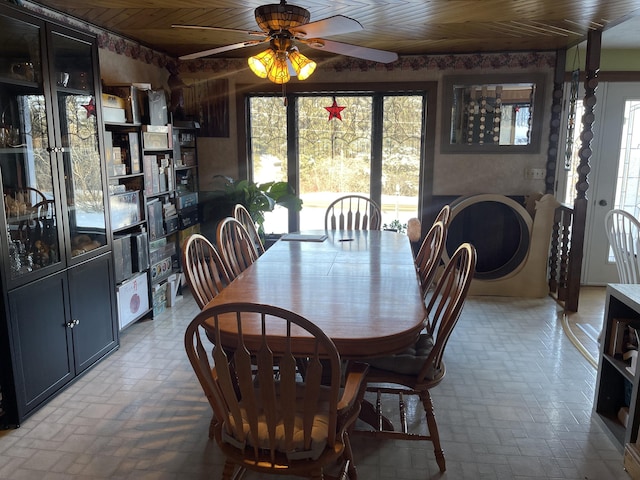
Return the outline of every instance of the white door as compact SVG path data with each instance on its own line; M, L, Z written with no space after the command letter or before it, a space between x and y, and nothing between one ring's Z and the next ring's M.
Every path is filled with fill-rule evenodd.
M589 188L587 192L588 205L584 255L583 260L582 283L589 285L602 285L619 281L615 264L611 255L604 225L604 218L607 212L614 208L623 208L633 214L637 215L636 205L640 204L640 185L638 181L640 174L640 114L634 114L634 105L640 106L640 83L601 83L596 91L597 103L594 130L594 138L591 144L593 154L590 160L591 171L588 176ZM567 199L575 197L575 177L568 181ZM576 126L577 136L581 133L581 126L579 121ZM574 148L576 152L581 146L578 139ZM580 92L578 99L584 97Z

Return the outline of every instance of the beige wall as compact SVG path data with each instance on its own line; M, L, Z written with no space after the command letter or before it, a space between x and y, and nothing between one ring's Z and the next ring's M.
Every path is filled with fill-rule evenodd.
M434 195L466 195L480 193L498 193L510 195L522 195L544 191L544 180L533 180L525 178L525 168L546 168L553 69L546 63L544 67L533 66L525 67L481 68L465 71L460 69L414 68L422 57L400 59L407 64L389 71L385 65L372 69L360 69L356 68L352 69L336 68L330 64L320 65L308 81L318 84L326 84L327 90L331 92L331 85L338 83L424 82L433 81L439 82L438 101L438 112L434 112L437 122L434 162ZM546 74L545 99L542 140L539 153L519 155L505 154L440 154L440 145L442 78L447 75L468 74L471 79L483 74L541 73ZM206 189L207 179L219 172L234 177L239 176L235 166L237 155L237 117L235 95L237 85L258 85L267 81L258 78L247 69L245 60L201 60L180 65L180 73L186 84L193 85L209 78L228 78L230 86L230 138L199 138L199 156L203 169L200 187ZM291 84L298 81L293 79Z

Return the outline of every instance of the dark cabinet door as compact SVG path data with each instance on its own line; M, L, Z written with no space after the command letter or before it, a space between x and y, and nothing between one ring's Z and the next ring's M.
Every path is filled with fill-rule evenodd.
M71 317L69 321L73 326L73 348L76 374L79 374L117 346L118 336L117 325L113 320L115 313L115 303L112 285L110 281L112 264L110 254L105 254L90 261L68 269L71 312Z
M52 117L52 106L45 86L47 82L47 63L42 54L43 45L44 23L35 19L21 15L11 16L0 14L0 171L3 194L0 199L4 214L1 219L3 264L9 289L61 270L65 265L61 257L62 231L60 220L60 192L56 163L52 162L53 130L50 126Z
M14 349L14 371L19 417L22 418L72 379L75 374L72 359L72 330L67 320L68 305L67 301L66 272L47 277L23 287L18 288L9 293L10 323Z

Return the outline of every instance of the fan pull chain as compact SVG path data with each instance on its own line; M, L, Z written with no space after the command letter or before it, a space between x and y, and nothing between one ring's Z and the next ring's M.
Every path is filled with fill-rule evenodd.
M287 107L288 105L288 99L286 95L286 83L283 83L282 86L282 92L283 102L283 106Z

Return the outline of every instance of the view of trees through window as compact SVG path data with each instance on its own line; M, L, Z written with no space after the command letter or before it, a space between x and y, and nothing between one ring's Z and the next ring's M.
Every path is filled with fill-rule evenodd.
M298 193L304 202L299 225L301 230L324 229L324 213L329 203L340 195L356 193L371 197L380 204L383 212L383 223L389 227L405 225L408 219L418 215L418 201L423 144L424 95L350 95L300 95L291 98L295 105L295 114L289 118L281 97L254 96L249 99L250 125L249 138L254 180L258 183L288 179L287 158L294 158L295 172L291 172L298 183ZM288 231L287 212L283 207L266 216L265 232L281 233ZM331 115L327 108L335 104L343 108L339 113L340 118ZM288 143L287 131L295 131L295 142ZM296 152L289 152L286 147L292 143L298 146ZM288 129L287 121L294 123Z

